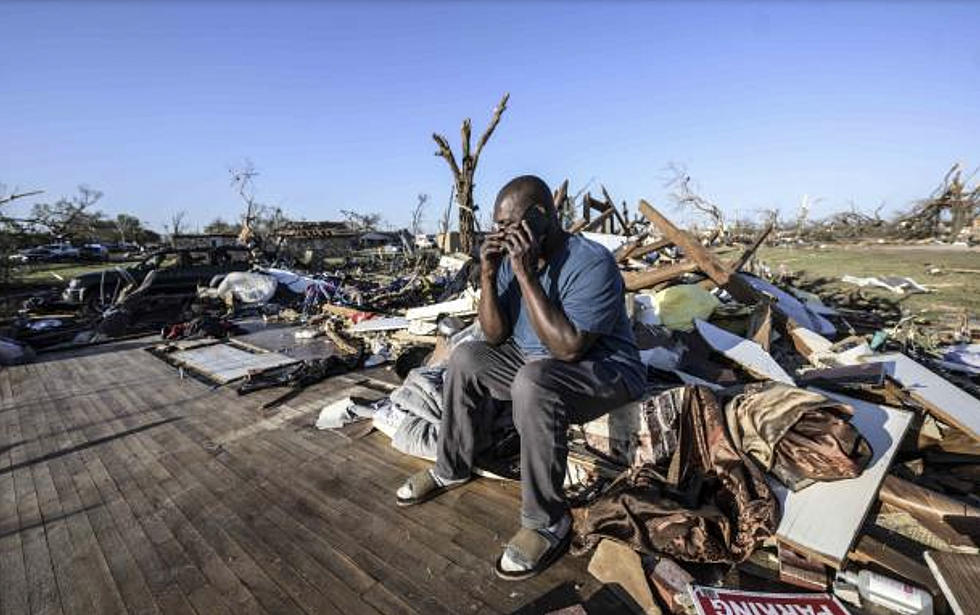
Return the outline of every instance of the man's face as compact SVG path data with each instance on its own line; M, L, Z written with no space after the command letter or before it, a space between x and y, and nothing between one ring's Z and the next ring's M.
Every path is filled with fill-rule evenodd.
M521 227L521 222L526 222L531 231L532 238L537 244L542 244L548 233L548 223L543 206L531 203L515 203L513 199L507 199L499 204L495 211L494 220L494 231L504 233Z

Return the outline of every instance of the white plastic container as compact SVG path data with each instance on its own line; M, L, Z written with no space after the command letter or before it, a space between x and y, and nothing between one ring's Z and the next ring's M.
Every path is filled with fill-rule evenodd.
M932 597L927 591L909 584L867 570L853 571L838 572L837 577L857 587L860 595L863 600L886 607L904 615L932 615L933 611Z

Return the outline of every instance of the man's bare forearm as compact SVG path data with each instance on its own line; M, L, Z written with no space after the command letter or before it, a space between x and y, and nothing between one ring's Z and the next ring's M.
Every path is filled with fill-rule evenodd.
M583 356L591 341L591 336L584 332L579 332L568 319L564 312L549 300L536 277L525 274L518 274L517 279L521 287L522 295L528 311L532 325L539 338L554 358L565 361L577 361Z
M509 334L509 324L501 309L497 291L496 270L492 271L486 271L481 274L481 296L478 308L478 315L481 328L489 343L496 345L505 341Z

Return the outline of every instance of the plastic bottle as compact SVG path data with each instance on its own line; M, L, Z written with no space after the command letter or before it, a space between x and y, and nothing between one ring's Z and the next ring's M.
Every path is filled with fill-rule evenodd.
M866 570L855 571L851 570L838 573L837 577L857 587L861 598L875 604L881 605L904 615L932 615L933 611L932 597L927 591L909 584Z

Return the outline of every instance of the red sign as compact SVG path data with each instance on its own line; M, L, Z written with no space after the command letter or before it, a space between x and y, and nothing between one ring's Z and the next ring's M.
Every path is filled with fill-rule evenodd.
M690 590L692 599L700 615L850 615L835 597L824 593L796 594L783 594L739 591L719 588L692 586Z

